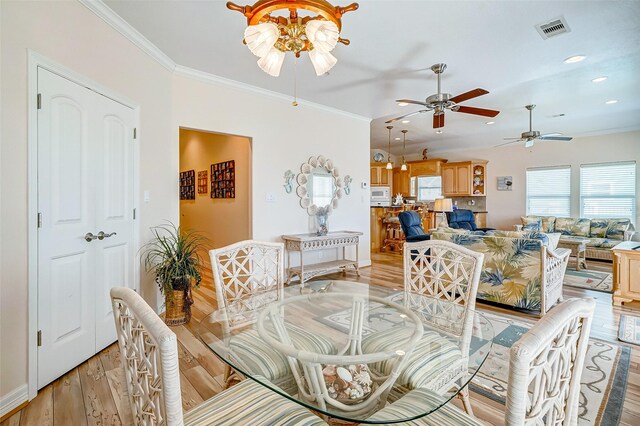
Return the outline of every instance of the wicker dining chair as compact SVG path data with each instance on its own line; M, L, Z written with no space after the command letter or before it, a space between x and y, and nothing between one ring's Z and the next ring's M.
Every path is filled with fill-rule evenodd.
M427 330L415 348L405 369L394 388L395 396L406 394L415 388L426 388L438 393L444 393L456 386L459 381L468 375L468 358L474 319L473 310L483 262L484 255L447 241L430 240L417 242L406 243L404 253L404 304L418 313L424 313L424 322L430 325L433 330ZM363 338L363 348L370 350L380 350L393 346L394 329ZM472 414L472 410L467 386L459 394L467 413ZM386 375L391 365L381 364L379 374ZM455 344L442 336L446 334L457 339L459 343Z
M147 426L156 425L176 426L187 425L238 425L242 424L261 425L326 425L318 416L252 380L246 380L216 395L183 415L177 342L176 336L145 301L134 291L128 288L114 288L110 291L121 356L134 424Z
M555 426L576 425L578 420L581 375L583 370L595 304L594 298L566 299L541 319L511 347L507 389L505 426L551 425ZM443 397L428 389L415 389L399 400L389 405L369 419L381 421L396 419L400 416L408 417L420 415L419 408L431 403L434 408L444 403ZM431 414L409 423L414 426L471 425L483 425L477 419L467 415L452 404L446 404Z
M281 301L284 296L284 243L279 243L247 240L209 251L211 261L217 301L219 309L225 309L237 313L239 309L244 311L261 308L267 304ZM286 357L265 343L253 327L232 335L225 330L225 334L229 334L228 343L230 353L240 365L246 359L252 359L252 365L249 369L254 372L258 371L269 380L289 393L296 392L298 387ZM287 329L296 346L327 354L335 350L331 342L300 327L289 325ZM225 373L225 387L244 378L241 374L234 371L226 364Z

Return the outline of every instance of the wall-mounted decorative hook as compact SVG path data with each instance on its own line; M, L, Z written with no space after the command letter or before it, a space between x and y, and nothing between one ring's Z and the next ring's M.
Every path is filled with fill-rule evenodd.
M352 178L350 175L346 175L344 178L344 190L345 194L349 195L351 190L350 185L353 179Z
M295 175L291 170L287 170L284 174L285 184L283 185L287 194L292 192L292 181L295 176Z

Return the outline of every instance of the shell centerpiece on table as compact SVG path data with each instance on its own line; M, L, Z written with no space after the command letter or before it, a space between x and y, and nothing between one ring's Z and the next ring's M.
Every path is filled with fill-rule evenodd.
M323 369L323 377L330 397L340 402L347 404L357 403L363 400L372 392L374 385L368 368L366 364L357 364L344 367L333 365L326 365Z

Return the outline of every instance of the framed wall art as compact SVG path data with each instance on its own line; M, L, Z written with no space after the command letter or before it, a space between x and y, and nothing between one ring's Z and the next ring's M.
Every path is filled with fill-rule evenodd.
M219 163L211 164L211 198L235 198L235 161L233 160Z
M208 191L208 170L198 171L198 194L206 194Z
M195 170L188 170L190 171L180 172L180 200L195 200Z
M512 176L504 176L500 177L497 177L497 190L500 191L511 191L512 189L513 180Z

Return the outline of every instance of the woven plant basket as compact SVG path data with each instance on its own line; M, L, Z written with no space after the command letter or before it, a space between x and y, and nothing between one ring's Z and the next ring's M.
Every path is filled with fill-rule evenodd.
M165 323L170 326L182 325L189 322L191 317L191 310L190 305L186 299L186 292L183 290L173 290L171 297L166 297L165 302L166 309L165 314Z

